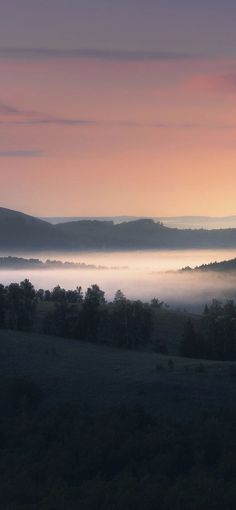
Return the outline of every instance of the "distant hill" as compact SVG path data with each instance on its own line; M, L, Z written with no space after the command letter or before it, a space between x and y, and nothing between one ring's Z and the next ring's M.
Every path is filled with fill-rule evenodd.
M0 248L3 249L17 248L26 249L44 249L53 247L57 248L66 246L66 236L64 236L60 233L50 224L44 221L22 213L3 208L0 208Z
M135 216L127 216L123 215L125 216L78 216L66 217L62 216L56 217L42 217L41 219L48 222L52 224L65 223L83 221L97 221L101 222L106 221L111 221L115 224L131 221L134 221L140 219L144 219L143 217Z
M111 221L100 222L96 220L92 221L90 220L76 221L54 225L54 227L63 234L73 239L74 246L78 246L83 249L174 249L236 247L236 229L195 230L191 229L182 230L175 228L170 228L165 226L159 222L154 222L151 218L132 221L115 224Z
M17 249L30 251L49 250L117 250L144 249L168 249L217 248L236 247L236 229L216 229L212 230L196 229L182 229L165 227L161 222L156 222L151 219L142 219L114 224L114 221L82 220L53 225L47 222L22 213L0 208L0 248L4 250Z
M205 229L209 230L214 229L219 229L236 228L236 216L234 215L232 216L219 217L199 216L186 216L166 217L162 217L158 218L164 225L173 228L175 227L181 229Z
M231 216L218 217L202 216L179 216L151 217L156 222L161 222L166 226L171 228L186 229L205 229L209 230L213 229L217 229L236 228L236 214ZM141 219L145 219L144 217L136 216L106 216L102 217L53 217L41 218L52 224L65 223L76 221L83 221L87 220L92 221L94 220L99 221L113 221L114 224L139 220Z
M227 260L226 260L219 262L215 262L198 266L194 268L187 267L182 269L181 271L188 272L198 272L196 271L205 272L212 272L210 271L219 272L229 272L236 271L236 258L233 259Z
M34 258L26 259L27 258L7 256L5 257L0 257L0 270L8 269L12 269L19 270L27 268L28 269L100 269L107 269L107 267L100 265L99 266L91 264L86 264L82 262L69 262L65 261L65 262L58 260L53 260L47 259L44 263L42 260Z

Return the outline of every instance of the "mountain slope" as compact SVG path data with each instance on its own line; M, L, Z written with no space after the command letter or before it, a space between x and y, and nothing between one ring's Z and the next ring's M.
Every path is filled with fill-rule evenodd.
M143 219L115 224L110 221L76 221L54 225L56 229L65 235L66 234L73 238L73 243L81 248L104 249L175 249L236 247L236 229L195 230L189 229L182 230L175 228L169 228L158 222L157 223L150 219Z
M4 208L0 208L0 247L4 249L14 248L29 249L50 248L62 246L65 246L66 242L66 235L61 235L51 224L20 212L14 211Z
M151 217L156 222L162 222L166 227L182 229L204 229L208 230L215 229L221 229L236 228L236 216L215 217L205 216L169 216L164 217ZM52 224L64 223L68 223L74 221L90 220L103 221L112 221L116 224L133 221L141 219L144 219L144 217L132 216L115 216L111 217L107 216L101 217L82 217L42 217L41 219L47 221Z
M86 220L76 221L54 225L40 219L18 212L0 208L0 249L7 250L16 249L32 251L37 250L119 250L142 249L160 249L223 248L236 247L236 229L197 230L170 228L150 219L143 219L115 224L111 221Z

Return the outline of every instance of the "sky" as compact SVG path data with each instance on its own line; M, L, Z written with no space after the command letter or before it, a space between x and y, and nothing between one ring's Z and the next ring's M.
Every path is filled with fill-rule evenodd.
M235 0L129 0L0 0L0 205L40 216L96 216L126 215L149 216L198 215L236 215L235 193L236 185L236 49L235 41L236 9Z

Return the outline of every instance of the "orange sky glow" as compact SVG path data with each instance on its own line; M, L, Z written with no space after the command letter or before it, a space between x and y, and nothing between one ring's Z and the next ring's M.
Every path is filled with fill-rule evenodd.
M236 179L236 59L232 56L199 56L179 59L175 58L122 57L112 59L94 56L79 58L73 55L57 56L2 55L0 46L0 205L41 216L58 215L78 216L132 215L153 216L194 215L230 215L236 213L235 199Z

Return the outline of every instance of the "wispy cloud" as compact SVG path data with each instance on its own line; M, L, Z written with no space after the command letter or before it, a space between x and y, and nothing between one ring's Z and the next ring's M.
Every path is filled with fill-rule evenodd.
M154 51L119 49L94 49L96 48L66 49L36 48L0 47L0 58L9 59L7 58L18 59L68 59L77 60L85 59L115 61L167 61L185 60L199 57L196 55L172 51L152 50Z
M207 123L203 124L199 123L195 123L187 120L179 123L173 122L166 122L163 120L150 122L146 122L129 120L121 120L107 121L102 119L70 118L47 116L33 111L21 109L15 106L2 103L0 103L0 126L36 126L51 126L85 127L89 126L109 128L145 129L170 130L195 130L199 129L204 130L236 130L236 124L222 123ZM14 157L14 150L11 156Z
M45 125L77 126L81 126L96 125L98 121L91 119L74 118L58 117L42 114L38 112L23 109L4 103L0 103L0 125L28 125L32 126Z
M5 124L24 125L36 126L43 125L50 125L73 126L91 126L95 125L99 123L98 121L91 120L79 119L47 118L41 118L37 119L33 119L12 120L0 120L0 125L2 124L7 125Z
M0 158L34 158L43 157L47 155L42 151L40 150L8 150L6 151L0 151Z

